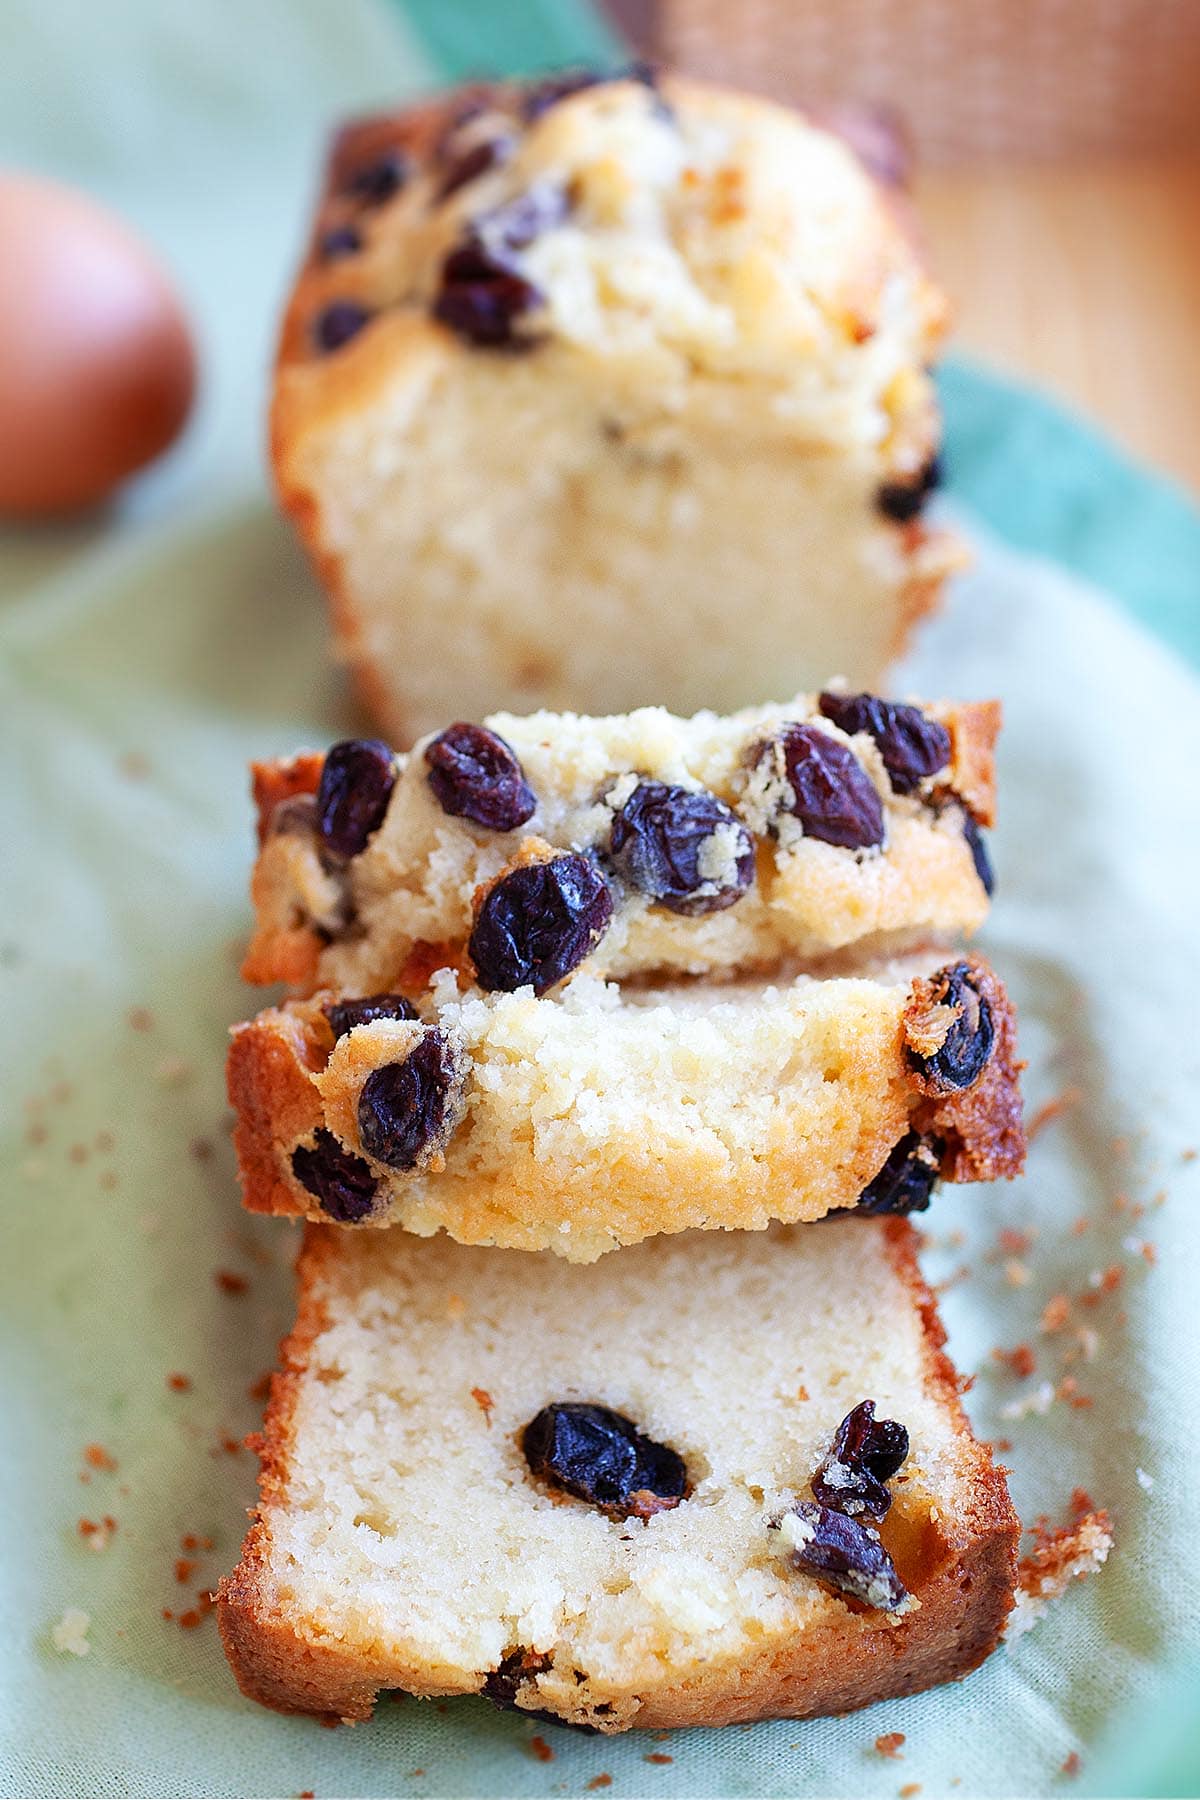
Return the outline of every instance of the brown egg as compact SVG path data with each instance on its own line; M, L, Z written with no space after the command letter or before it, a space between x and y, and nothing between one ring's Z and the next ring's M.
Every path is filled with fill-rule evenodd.
M96 503L167 447L180 431L192 403L196 370L192 340L178 297L152 255L120 219L84 195L38 177L0 171L0 515L24 518L65 513Z

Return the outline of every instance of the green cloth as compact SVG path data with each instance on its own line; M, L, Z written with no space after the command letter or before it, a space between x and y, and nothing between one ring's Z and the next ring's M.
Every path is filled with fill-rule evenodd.
M1020 1004L1032 1105L1074 1082L1083 1098L1036 1141L1027 1178L1004 1192L945 1192L930 1217L932 1272L972 1267L944 1301L955 1357L980 1375L969 1404L981 1431L1012 1437L1013 1491L1024 1516L1065 1514L1077 1483L1114 1510L1119 1547L1107 1567L965 1684L842 1720L603 1742L490 1711L481 1701L384 1703L370 1726L334 1732L266 1713L239 1698L208 1616L189 1631L176 1620L235 1558L255 1480L251 1457L222 1449L258 1422L250 1393L289 1321L291 1229L239 1213L222 1088L223 1034L255 1001L236 979L251 845L246 759L328 740L350 723L314 585L268 499L260 462L265 375L274 320L303 231L323 134L336 116L396 98L466 60L463 19L487 26L488 62L531 66L548 18L557 55L595 48L597 27L575 6L401 9L376 0L212 0L189 7L8 0L0 65L0 157L82 182L135 219L174 268L200 331L206 373L200 410L183 446L108 515L68 527L0 534L0 842L0 973L5 999L0 1164L9 1224L0 1275L4 1383L0 1574L0 1792L75 1795L577 1794L607 1772L615 1795L891 1794L915 1780L926 1796L1195 1790L1182 1759L1151 1775L1195 1687L1167 1687L1168 1664L1200 1657L1194 1602L1197 1250L1186 1207L1197 1195L1195 1088L1198 697L1194 677L1141 626L1200 656L1200 521L1191 505L1044 402L958 364L946 376L953 503L979 522L980 563L913 659L912 685L1006 699L999 903L986 937ZM1000 1409L1061 1369L1067 1342L1037 1334L1046 1298L1115 1263L1123 1290L1073 1314L1099 1341L1073 1372L1094 1406L1007 1421ZM1037 1230L1016 1287L994 1254L998 1226ZM69 1607L91 1615L87 1656L55 1650L51 1630ZM1026 1339L1038 1348L1039 1376L1017 1383L988 1354ZM1106 1775L1105 1730L1156 1705L1153 1742L1126 1729ZM188 1535L213 1540L183 1583L173 1569ZM90 1550L77 1520L117 1519L109 1548ZM906 1733L902 1763L873 1753L877 1734ZM118 1460L115 1472L85 1463L94 1442ZM1072 1751L1085 1760L1073 1786L1056 1773ZM529 1753L535 1728L555 1750L550 1764ZM1158 1245L1153 1269L1133 1239Z

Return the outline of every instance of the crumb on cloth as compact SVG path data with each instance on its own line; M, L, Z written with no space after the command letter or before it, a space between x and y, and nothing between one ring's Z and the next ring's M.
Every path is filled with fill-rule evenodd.
M51 1631L51 1641L55 1650L60 1653L81 1657L88 1654L91 1648L88 1637L91 1622L90 1615L81 1609L72 1607L66 1609Z

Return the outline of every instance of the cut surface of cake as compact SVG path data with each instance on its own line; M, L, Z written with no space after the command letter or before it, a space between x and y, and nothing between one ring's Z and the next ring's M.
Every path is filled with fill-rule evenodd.
M548 714L453 723L398 757L378 740L347 740L328 751L254 766L261 844L252 882L256 928L243 971L249 980L366 995L458 963L495 989L531 980L543 992L577 967L617 979L667 972L695 975L774 967L785 957L813 963L851 945L877 953L976 929L985 917L993 879L980 827L993 823L997 703L896 702L834 688L730 716L679 718L656 706L613 717ZM495 954L495 940L528 934L548 911L579 927L569 958L512 973Z
M651 702L728 710L841 673L858 685L874 685L962 557L953 538L922 523L922 503L936 480L939 423L929 367L945 325L946 305L925 272L903 213L836 134L782 106L669 75L467 89L347 128L335 144L307 258L287 309L275 380L271 437L276 483L330 593L338 647L382 727L402 745L451 717L548 706L620 711Z
M654 1234L695 1228L763 1228L771 1219L816 1220L836 1208L907 1212L927 1205L934 1180L985 1181L1020 1171L1024 1142L1011 1008L1000 982L984 962L938 952L835 976L618 987L581 974L555 999L461 989L452 970L441 971L424 993L346 1000L326 995L268 1010L233 1031L228 1075L243 1193L248 1208L352 1225L400 1225L423 1236L442 1229L461 1242L556 1252L579 1262Z
M271 1707L353 1720L367 1717L382 1689L429 1696L483 1693L498 1705L607 1732L838 1713L965 1675L995 1646L1013 1599L1018 1529L1002 1475L970 1431L907 1221L876 1220L748 1235L701 1234L643 1245L590 1270L513 1253L310 1227L299 1267L299 1317L283 1353L262 1436L260 1502L237 1569L221 1586L218 1615L225 1647L244 1692Z

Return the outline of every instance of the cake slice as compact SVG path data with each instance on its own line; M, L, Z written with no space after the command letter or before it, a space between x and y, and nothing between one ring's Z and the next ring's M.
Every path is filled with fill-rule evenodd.
M898 703L837 688L725 717L678 718L657 707L609 718L545 714L453 723L402 756L374 740L347 740L327 753L255 766L262 844L252 883L257 925L243 971L250 980L365 994L424 977L441 963L460 963L491 987L519 986L527 974L541 992L580 965L614 979L660 972L704 974L773 967L786 956L811 962L851 944L879 954L937 934L971 933L985 917L992 878L979 826L992 824L998 704ZM537 930L547 908L578 929L570 961L513 971L488 950L498 911L503 937Z
M482 1693L499 1707L608 1732L839 1713L966 1675L994 1648L1013 1600L1018 1529L1001 1472L970 1432L932 1298L916 1267L912 1226L900 1219L655 1240L585 1271L551 1258L311 1227L299 1265L299 1318L284 1348L262 1435L260 1500L237 1570L221 1584L218 1606L223 1642L244 1693L279 1710L363 1720L382 1689L428 1696Z
M785 107L677 78L626 77L469 89L349 127L335 143L310 243L284 322L271 411L276 487L330 593L338 649L385 732L401 746L452 718L547 707L622 711L652 702L729 710L842 673L857 685L875 685L962 556L954 539L922 522L923 501L936 482L940 427L930 367L945 325L946 303L926 274L903 213L836 134Z
M423 1236L442 1229L461 1242L553 1251L582 1262L649 1236L697 1227L761 1228L773 1219L817 1220L835 1208L904 1212L926 1205L936 1177L975 1182L1018 1173L1024 1150L1012 1016L1004 989L986 963L938 953L831 977L617 988L581 974L556 1001L463 988L447 969L413 1002L400 994L290 1002L234 1029L227 1079L245 1201L249 1209L354 1225L400 1225Z

